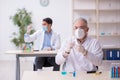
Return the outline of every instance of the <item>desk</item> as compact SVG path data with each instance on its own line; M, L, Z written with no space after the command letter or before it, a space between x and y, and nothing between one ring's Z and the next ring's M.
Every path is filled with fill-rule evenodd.
M20 57L36 57L34 56L39 57L55 57L55 56L57 53L57 51L40 51L27 53L22 51L23 50L12 50L10 51L6 51L7 54L15 54L16 56L16 80L20 80Z
M57 71L54 72L52 71L47 72L49 71L26 71L23 73L22 80L120 80L119 78L115 79L112 79L110 75L110 72L105 71L107 72L102 72L102 73L98 75L94 74L96 73L88 74L85 72L81 72L77 73L79 72L76 73L76 77L73 77L71 73L67 73L67 75L61 75L61 72Z

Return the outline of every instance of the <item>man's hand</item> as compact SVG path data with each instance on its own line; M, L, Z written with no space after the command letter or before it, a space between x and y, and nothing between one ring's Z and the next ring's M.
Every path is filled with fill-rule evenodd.
M87 50L85 50L85 49L82 45L79 40L76 39L75 43L75 47L77 51L82 53L84 56L87 55Z
M27 34L31 34L30 33L32 29L32 24L31 24L27 26Z
M64 59L65 58L70 54L70 50L73 48L74 44L74 43L70 41L71 42L67 42L67 45L63 54Z
M68 41L65 49L65 52L71 52L69 51L73 48L74 44L72 41L69 41L69 43Z

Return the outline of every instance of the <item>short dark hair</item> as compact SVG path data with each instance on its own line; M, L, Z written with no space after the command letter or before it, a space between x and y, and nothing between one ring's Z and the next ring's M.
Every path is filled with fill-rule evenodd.
M53 22L51 18L47 17L48 18L44 18L43 21L47 22L48 24L52 24Z

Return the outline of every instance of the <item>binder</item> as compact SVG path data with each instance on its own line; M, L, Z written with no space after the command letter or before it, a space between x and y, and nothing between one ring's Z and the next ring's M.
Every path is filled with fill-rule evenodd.
M120 50L118 49L110 49L106 50L106 55L105 55L107 60L120 60Z
M120 56L120 50L117 50L116 53L116 60L119 60Z
M117 55L116 57L117 53L117 50L112 50L112 60L117 60Z
M107 60L110 60L110 50L107 50L106 53Z
M120 60L120 50L115 50L115 56L114 54L115 59L114 57L115 60Z
M109 60L113 60L113 50L109 50Z
M117 60L117 51L119 50L113 50L113 60Z

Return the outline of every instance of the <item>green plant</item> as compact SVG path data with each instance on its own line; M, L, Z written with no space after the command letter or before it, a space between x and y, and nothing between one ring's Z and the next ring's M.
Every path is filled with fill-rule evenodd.
M32 23L31 16L31 12L27 12L25 9L25 8L22 9L18 9L16 13L17 14L13 14L15 15L9 18L12 19L12 20L15 26L16 24L19 29L19 32L18 33L14 32L13 33L14 39L13 37L11 41L18 47L22 47L22 44L25 43L24 40L24 35L26 32L26 27ZM30 33L32 34L35 30L32 30Z

